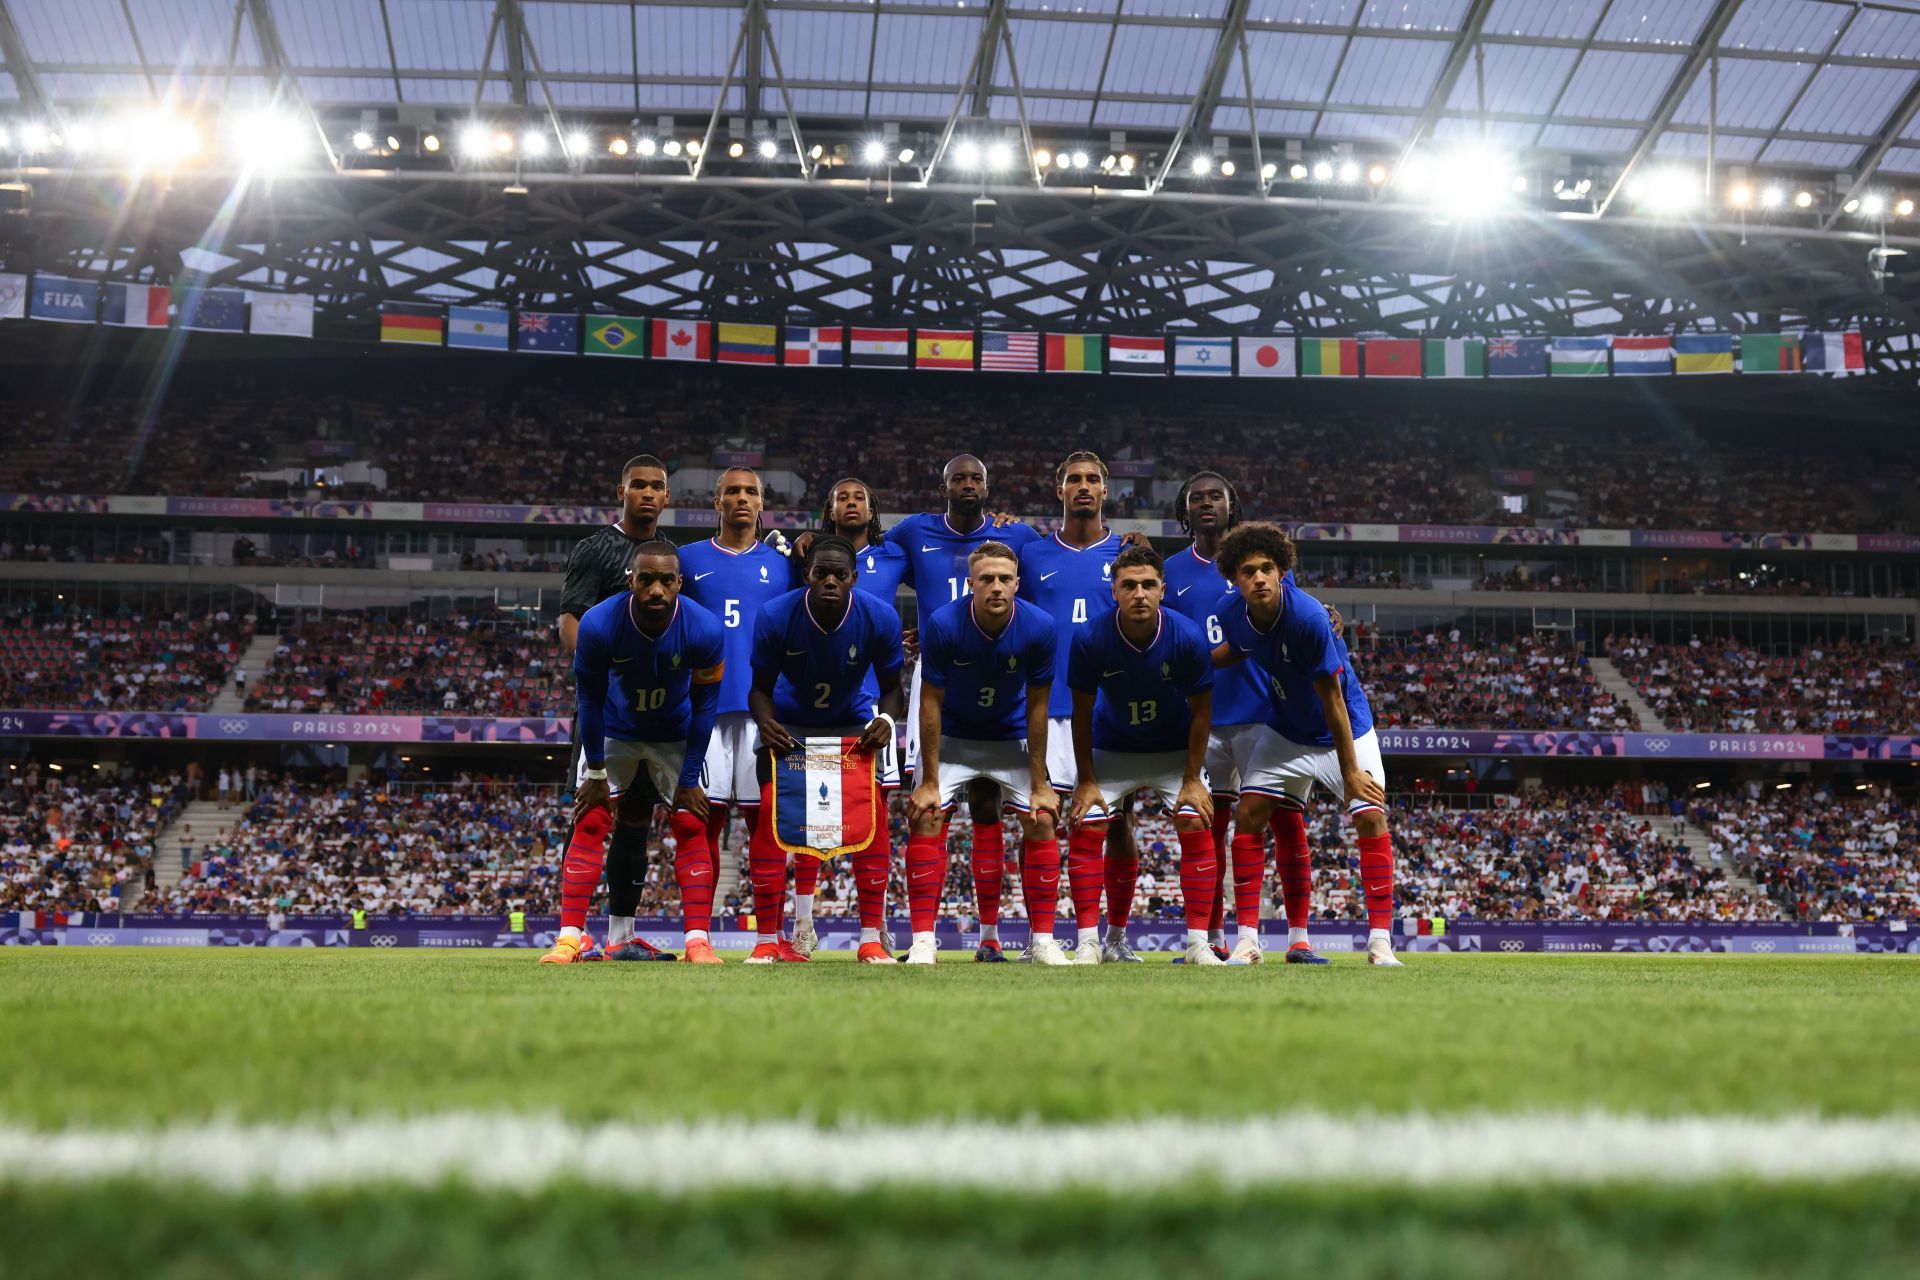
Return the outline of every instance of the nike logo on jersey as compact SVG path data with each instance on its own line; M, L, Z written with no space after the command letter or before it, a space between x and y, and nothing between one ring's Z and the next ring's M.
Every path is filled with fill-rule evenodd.
M1109 678L1117 676L1123 673L1123 669L1121 670L1103 671L1103 678Z
M1191 583L1187 586L1181 588L1176 592L1176 596L1182 596L1187 593L1187 591L1191 589Z
M805 656L807 651L802 651L786 650L786 656Z
M621 658L619 657L616 657L611 660L616 665L632 661L632 657Z
M694 575L694 581L698 582L708 576L712 576L715 571L707 571L707 572Z
M1054 571L1049 573L1041 574L1039 580L1043 582L1049 580L1052 576L1056 576L1059 571Z
M964 666L973 665L972 660L954 660L952 665L957 666Z
M938 549L936 547L923 545L919 549L921 553L929 553Z

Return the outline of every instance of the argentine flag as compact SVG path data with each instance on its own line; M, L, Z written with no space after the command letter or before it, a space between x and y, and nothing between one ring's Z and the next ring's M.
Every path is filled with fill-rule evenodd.
M448 311L446 345L453 348L505 351L510 350L509 312L503 309L463 307L450 307Z

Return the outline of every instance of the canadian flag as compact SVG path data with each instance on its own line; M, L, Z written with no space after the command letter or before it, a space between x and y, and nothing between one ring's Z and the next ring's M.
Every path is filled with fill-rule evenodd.
M650 355L656 359L695 361L711 361L711 322L661 318L655 318L650 321L651 338Z

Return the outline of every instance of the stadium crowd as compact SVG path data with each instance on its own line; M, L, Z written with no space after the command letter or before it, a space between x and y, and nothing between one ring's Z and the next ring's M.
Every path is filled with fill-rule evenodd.
M571 680L558 653L552 628L536 620L520 625L501 625L466 616L431 620L386 620L348 612L284 625L267 668L244 692L247 711L343 714L461 713L497 716L570 716L573 703Z
M31 760L11 766L0 799L0 911L48 911L67 912L116 910L127 893L152 885L155 838L189 799L186 780L179 773L119 773L55 768Z
M1911 733L1920 728L1920 653L1910 644L1858 644L1842 641L1805 646L1796 654L1770 655L1732 639L1694 637L1684 644L1656 644L1643 637L1609 637L1606 647L1615 665L1649 703L1670 730L1682 732L1799 733Z
M1920 811L1891 793L1865 784L1854 790L1780 788L1755 784L1732 796L1697 800L1689 809L1691 819L1710 833L1714 857L1728 859L1739 873L1752 879L1786 918L1822 921L1869 921L1920 916Z
M1510 641L1461 638L1456 630L1446 636L1435 630L1374 640L1356 657L1356 669L1366 685L1377 723L1386 727L1439 727L1512 729L1549 727L1574 730L1629 731L1639 729L1638 716L1597 684L1585 658L1570 646L1527 635Z
M52 708L88 711L205 711L226 681L253 632L253 619L220 612L193 618L178 613L166 619L69 616L48 619L17 615L0 624L0 705L15 708Z

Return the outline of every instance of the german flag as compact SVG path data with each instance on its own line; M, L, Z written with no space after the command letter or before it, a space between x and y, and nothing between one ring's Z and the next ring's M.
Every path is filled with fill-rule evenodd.
M445 314L443 308L436 306L405 304L384 304L381 309L380 339L381 343L399 343L433 345L438 346L443 344L445 328Z

